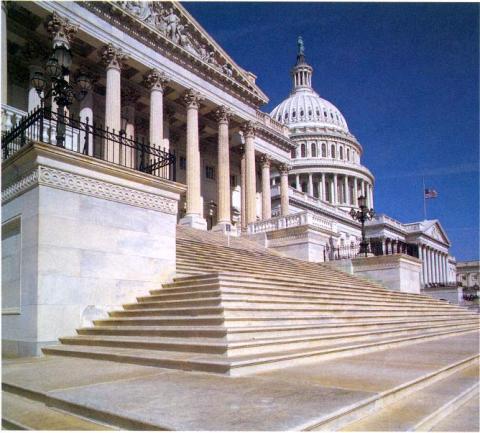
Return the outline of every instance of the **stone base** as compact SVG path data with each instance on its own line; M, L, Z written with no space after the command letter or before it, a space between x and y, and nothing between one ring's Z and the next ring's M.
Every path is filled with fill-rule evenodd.
M202 230L207 230L207 221L202 217L198 215L192 214L194 215L187 215L181 219L180 218L179 225L181 225L186 226L197 229Z
M365 257L359 257L352 259L353 271L356 276L364 277L378 282L390 289L402 292L413 293L420 293L421 285L420 278L422 262L418 259L404 254L393 254L395 255Z

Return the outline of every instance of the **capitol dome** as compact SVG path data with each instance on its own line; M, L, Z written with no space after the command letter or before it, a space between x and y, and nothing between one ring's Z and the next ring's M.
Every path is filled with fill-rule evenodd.
M293 90L288 98L274 108L270 115L274 119L290 127L308 127L331 128L343 131L348 133L348 126L344 117L338 109L333 104L319 96L313 89L311 85L311 79L313 71L312 67L306 63L302 47L297 56L297 61L291 73L293 84Z

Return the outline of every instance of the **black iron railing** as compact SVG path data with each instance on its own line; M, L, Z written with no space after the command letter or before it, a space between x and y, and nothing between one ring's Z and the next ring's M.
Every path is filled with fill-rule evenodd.
M400 253L406 254L417 258L419 257L417 245L398 241L395 248L386 248L384 244L381 240L371 239L367 239L368 243L368 248L367 253L373 254L375 256L390 255ZM351 259L359 256L361 243L359 242L353 244L344 246L334 247L327 245L324 251L324 260L329 261L347 259Z
M72 116L65 116L54 112L47 108L39 107L27 115L16 125L2 135L2 160L9 158L30 142L38 141L61 147L74 152L89 156L166 179L176 180L176 158L174 154L162 148L128 138L123 131L111 130L95 123L90 124L88 117L83 122Z

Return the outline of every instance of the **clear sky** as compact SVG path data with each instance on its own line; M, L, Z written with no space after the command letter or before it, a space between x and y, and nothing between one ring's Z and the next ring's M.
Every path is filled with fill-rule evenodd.
M297 36L303 36L307 61L314 69L313 86L320 95L337 106L346 118L350 130L365 148L362 161L376 177L375 206L377 213L384 213L403 222L411 222L423 219L422 175L425 179L426 186L438 190L439 198L427 200L427 218L439 218L453 245L452 252L458 260L479 259L479 4L430 3L418 4L394 3L218 3L188 2L183 5L239 65L257 75L257 83L270 99L270 104L261 108L268 113L289 94L291 87L289 72L295 61Z

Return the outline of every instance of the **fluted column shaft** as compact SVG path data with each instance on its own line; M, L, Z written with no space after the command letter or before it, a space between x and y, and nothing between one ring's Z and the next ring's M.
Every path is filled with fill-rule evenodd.
M217 153L218 163L217 206L217 225L231 224L231 211L230 174L229 145L229 125L230 111L225 107L219 107L216 111L216 116L218 123L218 149Z
M164 118L163 109L163 93L168 80L164 73L156 69L151 69L144 77L144 82L146 86L150 91L150 111L149 134L149 141L151 146L158 148L164 148L163 116Z
M300 175L298 174L296 174L296 188L298 191L302 191L302 190L300 182Z
M308 195L313 196L313 178L311 173L309 173L308 176L308 182L307 191Z
M333 181L334 186L333 191L334 189L333 200L333 204L335 204L339 203L338 196L338 175L336 174L335 173L333 177L334 183Z
M246 162L245 149L242 149L241 164L241 224L242 230L246 229L247 224L246 221Z
M326 201L326 184L325 173L321 173L322 192L322 200Z
M80 103L80 113L79 111L80 122L90 125L94 124L93 123L93 95L91 90ZM94 149L93 148L93 142L91 134L86 135L85 132L82 131L80 135L80 145L83 147L85 144L85 139L88 139L87 148L87 155L93 156Z
M271 197L270 174L271 159L268 155L264 154L261 159L262 175L262 219L265 220L272 218L271 207Z
M201 206L200 167L199 137L198 122L198 111L200 99L199 94L193 91L188 91L185 95L185 101L187 108L187 126L186 149L186 180L187 186L186 203L187 205L186 216L202 216L203 214Z
M256 221L256 179L255 156L255 144L254 146L255 128L251 122L247 122L243 127L245 142L246 172L246 223L249 224Z
M353 204L354 206L358 206L358 180L355 176L353 186L354 186L353 191L353 196L354 194L353 200Z
M344 193L343 202L346 204L348 204L349 200L349 195L348 180L348 176L344 176Z
M285 164L280 167L280 172L281 176L280 183L281 206L281 216L285 216L289 214L289 198L288 193L289 189L288 180L288 168Z

